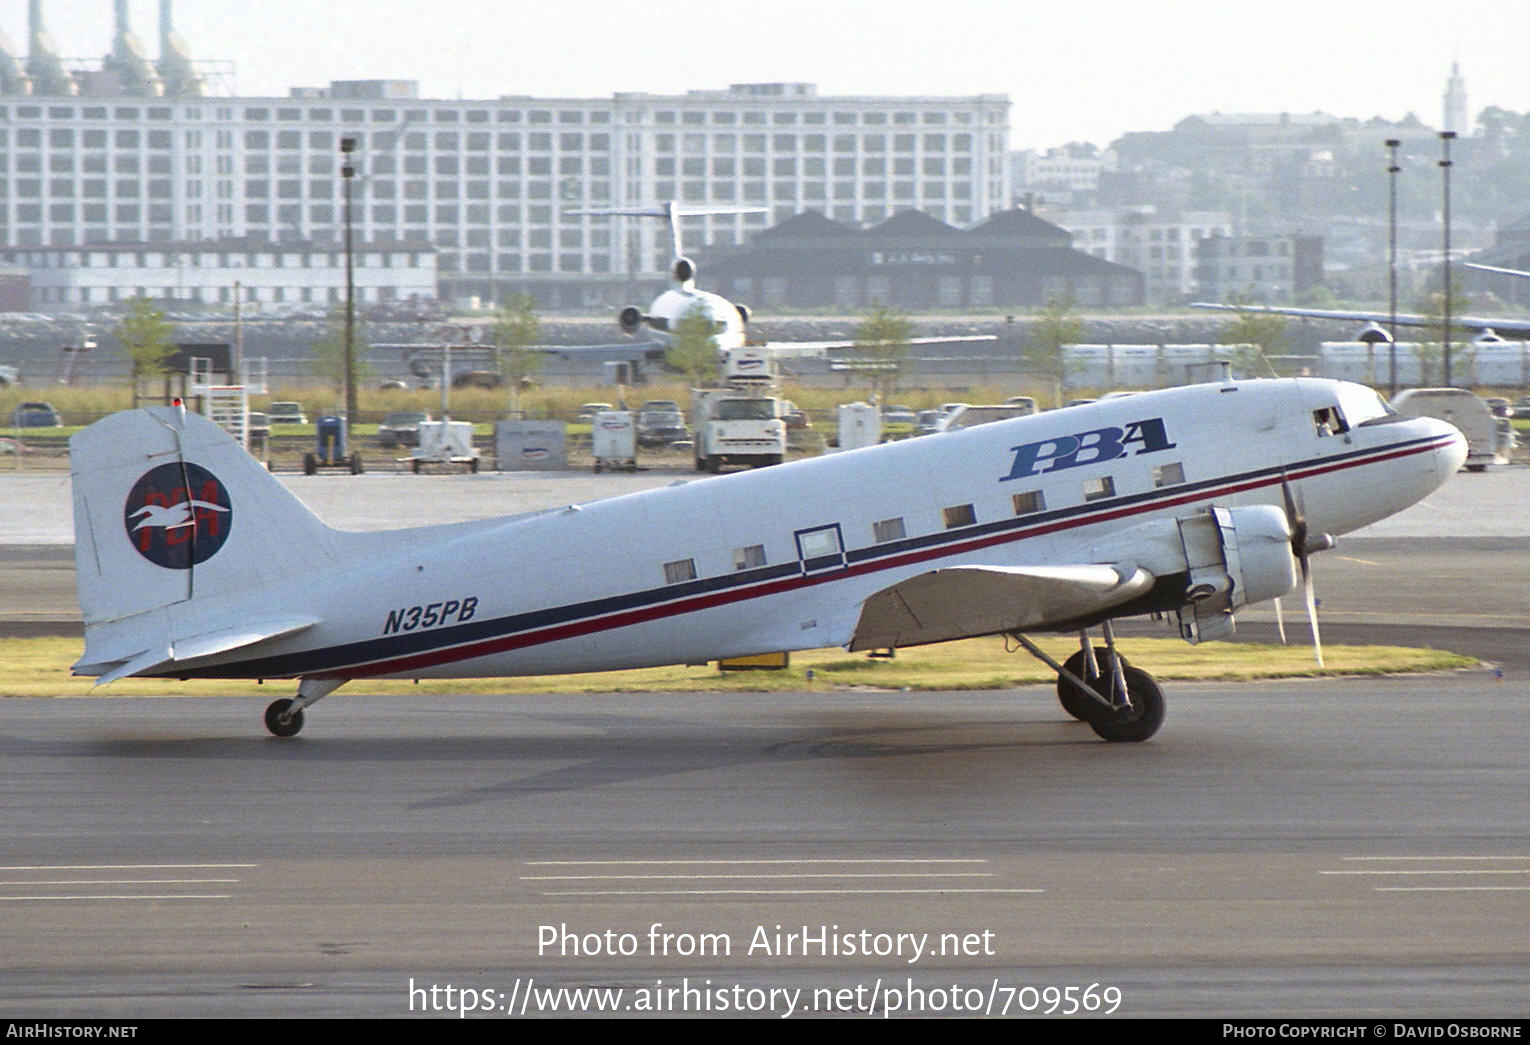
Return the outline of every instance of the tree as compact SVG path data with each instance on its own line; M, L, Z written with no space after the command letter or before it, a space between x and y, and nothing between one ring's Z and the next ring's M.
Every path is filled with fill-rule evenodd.
M854 348L859 356L855 371L868 378L883 405L888 402L902 370L906 364L914 331L913 322L904 314L878 302L857 328Z
M717 372L718 363L714 321L698 308L684 312L675 325L671 341L665 353L665 363L683 374L693 387L700 387Z
M512 416L519 414L519 398L522 391L529 386L544 361L543 355L531 349L540 341L540 320L536 313L537 301L529 295L517 293L501 304L496 313L491 336L495 349L495 369L510 386L509 410Z
M1424 322L1416 349L1420 370L1420 383L1429 386L1446 380L1443 370L1444 347L1443 338L1446 301L1444 292L1437 290L1429 294L1420 314ZM1469 375L1475 353L1469 330L1453 323L1448 334L1452 345L1450 382L1463 386L1471 381ZM1461 317L1470 305L1461 276L1452 276L1449 304L1452 317Z
M1061 404L1069 372L1069 360L1064 347L1079 343L1083 333L1083 320L1075 311L1071 297L1050 296L1031 324L1020 357L1021 368L1027 373L1046 380L1052 384L1055 403Z
M346 367L345 314L343 308L331 312L327 318L324 336L312 345L312 358L308 366L311 373L336 391L337 396L344 396ZM358 385L374 378L375 372L362 356L366 341L365 324L358 318L354 323L352 334L356 355L354 367L354 378Z
M135 409L138 405L142 378L148 376L164 375L167 371L169 360L176 348L171 340L174 330L172 324L165 319L163 311L145 297L135 297L127 302L128 311L115 330L120 343L120 353L129 362L132 385L132 402Z
M1275 370L1269 356L1278 354L1286 346L1288 333L1288 318L1280 314L1252 311L1240 311L1219 330L1218 344L1235 346L1230 358L1235 369L1243 376ZM1245 298L1235 295L1231 303L1236 306L1248 304Z

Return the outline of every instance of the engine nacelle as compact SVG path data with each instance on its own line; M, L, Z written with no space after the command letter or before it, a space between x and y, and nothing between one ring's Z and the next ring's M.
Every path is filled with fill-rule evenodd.
M690 284L696 277L696 267L693 261L686 257L677 257L673 263L672 270L672 276L675 282L682 284Z
M1291 525L1284 511L1270 504L1233 508L1212 507L1206 514L1178 521L1188 569L1184 604L1179 612L1181 636L1192 643L1231 635L1234 631L1233 611L1241 607L1285 595L1299 584L1299 564L1292 546Z
M619 311L618 322L623 333L630 336L635 334L641 326L644 318L643 313L635 306L628 306Z

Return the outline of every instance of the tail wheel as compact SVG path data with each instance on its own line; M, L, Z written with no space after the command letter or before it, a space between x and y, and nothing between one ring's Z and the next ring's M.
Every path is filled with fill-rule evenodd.
M1065 676L1059 675L1057 682L1057 694L1063 710L1077 721L1087 722L1099 706L1097 699L1081 690ZM1078 650L1064 662L1064 668L1070 673L1081 678L1085 678L1082 650ZM1096 645L1093 650L1097 668L1102 676L1108 669L1108 647ZM1130 664L1125 657L1117 655L1124 669ZM1104 680L1100 679L1101 690L1104 688Z
M1115 742L1140 742L1148 739L1156 733L1163 723L1165 712L1163 693L1152 676L1141 670L1122 666L1131 705L1106 709L1096 704L1091 709L1088 721L1092 729L1104 740Z

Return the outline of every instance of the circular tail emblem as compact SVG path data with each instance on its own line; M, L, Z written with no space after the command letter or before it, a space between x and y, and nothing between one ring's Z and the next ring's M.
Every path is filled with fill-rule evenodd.
M233 519L231 499L225 486L210 472L196 464L160 464L142 476L128 494L124 510L124 522L129 540L140 554L158 566L173 569L188 569L209 559L222 547L230 532Z

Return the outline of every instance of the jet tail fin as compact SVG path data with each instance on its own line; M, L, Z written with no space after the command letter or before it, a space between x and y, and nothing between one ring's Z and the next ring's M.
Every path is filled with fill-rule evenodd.
M289 634L311 624L273 607L272 598L304 577L334 566L341 534L325 525L233 439L207 419L178 407L155 407L111 415L71 439L78 598L86 625L86 651L75 671L109 678L150 671L177 660Z

